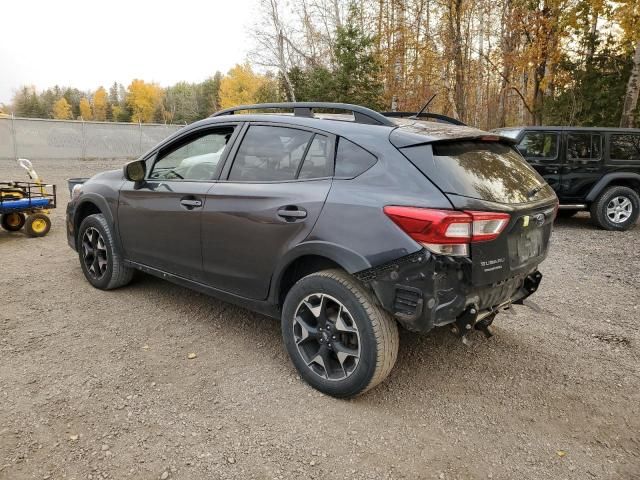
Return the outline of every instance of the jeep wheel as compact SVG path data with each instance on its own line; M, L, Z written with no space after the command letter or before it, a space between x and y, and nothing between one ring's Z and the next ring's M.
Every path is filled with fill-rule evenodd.
M594 224L599 227L608 230L616 230L620 231L627 230L637 222L640 211L640 198L636 192L630 188L621 186L614 186L606 189L596 200L591 206L591 218Z
M382 382L389 374L397 358L399 341L398 330L395 320L377 305L371 296L354 278L339 270L327 270L306 276L296 283L289 292L284 303L282 319L282 332L286 348L295 367L306 382L323 393L340 398L350 397L360 394Z
M13 232L18 231L24 226L25 222L25 215L21 213L16 213L14 212L1 215L1 227L7 231Z
M87 217L83 220L78 231L77 243L81 267L86 278L94 287L105 290L109 290L123 286L130 282L134 273L133 269L124 265L122 255L114 241L112 233L105 218L102 214L95 214Z

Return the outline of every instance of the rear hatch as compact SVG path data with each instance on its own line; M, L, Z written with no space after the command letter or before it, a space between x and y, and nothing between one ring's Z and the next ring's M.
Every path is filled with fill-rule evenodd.
M504 212L510 215L509 223L496 239L484 242L471 243L472 277L474 285L487 285L530 272L546 257L557 203L556 195L541 177L531 168L507 139L497 137L475 130L474 134L454 140L439 140L411 145L406 136L392 135L391 140L410 161L445 194L456 210L490 212ZM473 129L465 129L467 133Z

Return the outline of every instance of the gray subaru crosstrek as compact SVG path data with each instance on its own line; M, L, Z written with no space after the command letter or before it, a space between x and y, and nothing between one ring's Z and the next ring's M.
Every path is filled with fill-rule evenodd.
M463 338L474 328L487 334L496 314L536 292L542 277L537 267L546 256L558 201L552 189L523 159L509 139L449 122L439 115L436 121L423 121L424 117L392 118L357 105L322 103L292 103L243 106L218 112L213 117L188 125L121 170L101 173L74 188L67 210L68 242L78 253L85 278L97 289L112 289L129 284L136 269L282 320L283 343L300 375L313 387L335 397L351 397L382 383L394 365L398 350L398 325L419 333L444 325ZM316 116L314 111L343 111L347 114ZM290 113L257 113L252 110L294 111Z

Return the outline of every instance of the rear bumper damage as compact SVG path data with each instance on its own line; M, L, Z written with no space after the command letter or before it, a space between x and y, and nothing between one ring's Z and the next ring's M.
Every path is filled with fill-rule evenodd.
M496 313L500 310L519 303L536 291L542 278L541 273L534 267L496 283L488 285L473 285L470 260L466 258L439 256L423 250L381 266L358 272L356 276L373 290L383 307L393 315L401 325L411 331L425 333L438 326L452 325L453 332L462 336L474 327L488 333L487 329Z

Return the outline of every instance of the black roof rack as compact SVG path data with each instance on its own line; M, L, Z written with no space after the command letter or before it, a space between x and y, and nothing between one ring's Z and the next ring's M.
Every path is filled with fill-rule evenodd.
M415 112L381 112L381 114L387 117L394 118L413 118L417 119L428 118L434 119L442 123L446 123L461 126L466 126L466 124L457 119L444 115L440 114L425 112L421 113L417 117Z
M232 115L238 111L251 110L267 110L271 109L288 110L293 110L295 116L306 117L313 118L313 109L341 110L353 113L354 117L356 123L390 126L396 127L397 125L384 115L368 108L356 105L343 103L321 102L285 102L283 103L269 103L246 105L242 105L218 111L210 116L215 117L226 115Z

